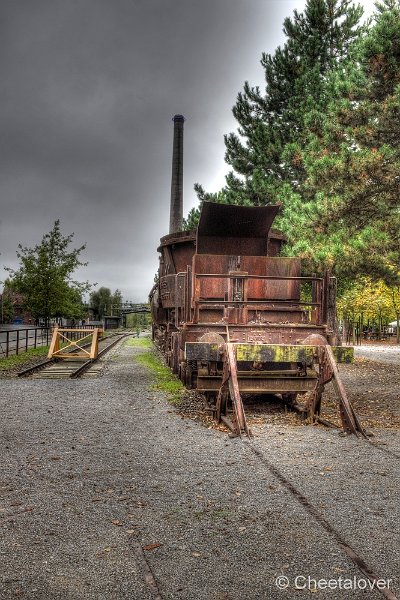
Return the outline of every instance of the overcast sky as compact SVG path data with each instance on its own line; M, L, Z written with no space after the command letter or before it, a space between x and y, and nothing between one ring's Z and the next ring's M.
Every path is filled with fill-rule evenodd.
M83 258L90 264L79 272L77 278L122 291L125 300L144 301L152 284L158 262L156 250L160 237L168 233L173 124L172 115L179 113L185 115L184 158L184 212L198 203L192 186L198 181L209 191L216 191L223 183L228 169L224 162L223 135L237 128L230 111L245 80L263 86L263 71L259 63L263 51L271 53L283 42L282 19L306 5L302 0L0 0L0 168L0 282L8 275L1 266L17 267L16 250L19 243L32 247L51 229L56 219L60 219L63 234L75 233L74 245L88 244ZM369 10L372 2L365 0L362 4Z

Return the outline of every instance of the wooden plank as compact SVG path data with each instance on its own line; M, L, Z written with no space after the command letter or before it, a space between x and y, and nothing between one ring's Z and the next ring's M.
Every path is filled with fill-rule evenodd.
M52 358L54 353L59 351L59 336L58 329L57 327L53 329L53 334L50 346L48 353L48 358Z
M57 326L54 330L52 339L48 354L48 358L58 357L57 358L69 360L78 358L82 358L86 360L89 358L96 359L98 354L98 346L99 338L103 332L103 330L99 328L87 329L58 328ZM83 341L91 337L92 337L90 351L88 351L81 345ZM73 336L68 337L67 335L72 333L85 333L85 335L76 340L69 339ZM80 349L72 355L70 350L74 350L76 349ZM61 348L61 341L66 342L65 346Z
M56 328L60 332L76 332L87 333L89 336L96 329L102 334L105 331L101 328Z

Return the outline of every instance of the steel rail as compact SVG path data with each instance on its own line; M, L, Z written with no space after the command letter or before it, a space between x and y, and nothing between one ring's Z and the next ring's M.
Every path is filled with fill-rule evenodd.
M49 359L36 365L27 368L23 370L18 372L17 375L19 377L23 377L28 375L36 371L38 371L48 365L56 362L55 359Z
M303 507L316 522L331 536L342 551L372 584L384 579L384 577L380 577L359 553L347 542L342 533L338 531L309 499L266 457L263 451L259 449L251 439L242 437L240 440L242 444L247 446L254 455L258 457L271 473L280 483ZM399 600L395 594L387 587L382 588L374 587L388 600Z
M60 361L56 358L52 358L44 361L40 363L27 368L17 373L17 377L23 377L27 376L48 366L49 365ZM122 336L118 334L113 334L105 337L98 342L101 343L108 339L112 337L118 336L120 338L131 334L126 334ZM83 345L82 348L91 347L91 342ZM72 356L72 354L78 350L75 349L70 352Z
M115 340L99 352L97 358L93 359L90 359L86 361L70 374L69 378L75 379L80 377L96 362L105 354L110 350L122 339L133 334L125 334L117 337L119 338Z

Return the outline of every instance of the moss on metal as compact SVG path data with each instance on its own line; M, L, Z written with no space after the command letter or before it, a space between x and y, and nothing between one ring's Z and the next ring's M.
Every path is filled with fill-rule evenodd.
M311 364L315 347L309 346L277 344L235 344L237 361L277 362L288 363L305 362Z
M354 348L345 346L332 346L332 350L335 357L336 363L352 363L354 360Z

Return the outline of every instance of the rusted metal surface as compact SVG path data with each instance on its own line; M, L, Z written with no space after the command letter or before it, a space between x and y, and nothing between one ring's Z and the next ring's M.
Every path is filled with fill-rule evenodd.
M358 417L348 398L337 368L335 357L332 347L328 343L326 339L318 335L312 335L303 342L306 344L313 343L315 348L315 355L318 366L318 378L314 389L308 400L307 411L308 417L312 420L316 420L319 416L321 408L322 393L326 384L332 381L338 399L339 413L341 418L343 430L348 433L359 435L366 436Z
M187 270L187 266L191 264L193 256L195 252L195 243L196 237L195 232L179 232L174 234L163 237L160 242L158 250L161 254L160 259L160 267L159 272L160 276L171 274L173 274Z
M275 345L271 345L261 344L257 345L251 344L236 344L236 350L237 360L240 361L268 363L280 362L287 363L300 362L311 366L314 353L314 348L310 346L288 345L289 344Z
M323 326L319 327L311 325L284 323L278 323L254 324L229 324L231 340L238 343L271 344L299 344L311 334L316 333L322 335L326 335L326 330ZM205 324L186 323L182 328L182 332L185 342L194 342L198 340L205 331L219 333L226 341L225 323L214 323L210 322Z
M236 349L238 360L245 360L265 362L305 362L311 366L315 350L315 346L304 346L284 344L237 344ZM195 360L216 361L220 360L224 349L220 346L226 341L218 334L209 333L205 335L219 337L218 341L210 342L200 340L199 342L187 342L185 345L185 357L189 360ZM351 347L343 347L337 346L331 348L332 352L337 363L352 363L354 355L354 349Z
M279 374L276 378L264 376L260 377L246 375L245 378L242 373L238 372L238 382L240 393L259 394L267 394L293 392L298 393L303 393L314 390L317 377L314 371L314 376L310 375L307 377L283 377ZM201 392L216 392L220 389L221 383L221 376L197 376L197 389Z
M302 277L300 259L278 256L284 237L270 228L280 206L258 207L244 207L204 203L197 232L179 232L161 239L159 279L152 291L153 334L156 342L166 355L168 363L188 387L194 387L217 400L215 415L218 420L226 423L237 434L245 432L242 393L281 394L283 399L297 406L297 394L308 394L308 400L301 410L312 420L320 420L321 401L325 385L332 379L338 392L338 404L344 429L356 434L361 432L357 417L346 397L337 371L330 366L334 356L341 361L351 361L350 349L328 348L327 344L336 341L335 298L336 281L330 275ZM231 404L234 417L230 422L226 412Z
M185 360L206 361L222 361L223 347L218 343L194 342L190 342L185 344Z
M228 205L204 202L197 231L197 254L216 254L257 255L261 256L267 253L268 236L272 223L280 209L280 205L273 205L262 207L250 207Z
M328 367L332 372L332 381L339 398L340 408L340 413L344 430L349 433L360 434L366 437L366 435L362 427L358 417L348 398L337 368L332 350L328 344L322 348L325 355L325 359L328 363Z
M239 435L243 432L248 436L250 436L250 432L248 428L245 416L243 404L239 389L237 367L237 363L234 346L231 342L226 345L226 359L229 366L230 377L228 381L231 399L234 409L234 413L237 425L237 428Z

